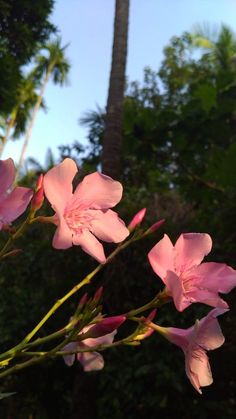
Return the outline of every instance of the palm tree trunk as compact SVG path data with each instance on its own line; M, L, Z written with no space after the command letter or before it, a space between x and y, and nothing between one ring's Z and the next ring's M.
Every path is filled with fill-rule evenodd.
M123 116L123 105L125 85L125 77L127 53L128 33L129 4L129 0L116 0L116 5L114 25L114 35L113 42L112 61L109 86L105 124L105 128L103 140L102 165L102 172L116 179L120 177L120 168L121 152L122 138Z
M24 159L26 151L32 132L37 113L41 105L44 94L46 87L48 81L52 70L49 68L45 76L44 81L42 85L41 90L34 108L32 114L26 134L21 153L18 165L16 171L16 179L17 179L20 169L22 166Z
M13 127L15 123L16 118L16 114L13 116L12 116L7 126L6 132L4 137L0 145L0 157L2 156L3 152L10 135L11 130Z

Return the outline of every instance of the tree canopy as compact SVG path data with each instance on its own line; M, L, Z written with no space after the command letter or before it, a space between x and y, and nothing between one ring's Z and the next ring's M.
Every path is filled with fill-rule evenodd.
M56 30L55 26L48 20L50 14L53 8L54 0L39 0L36 7L35 3L30 0L22 0L18 1L10 0L1 0L0 3L0 93L0 113L9 113L15 102L17 87L20 81L22 72L22 66L28 63L36 51L39 45L44 43L49 38L50 34Z

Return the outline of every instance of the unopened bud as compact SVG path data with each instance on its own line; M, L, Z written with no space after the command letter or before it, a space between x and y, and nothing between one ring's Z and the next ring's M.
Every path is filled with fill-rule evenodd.
M43 175L41 174L38 179L36 184L35 193L32 199L31 204L31 209L35 212L39 210L43 204L44 200L44 196L43 179Z
M89 329L88 336L88 337L93 338L97 338L108 334L113 332L119 327L120 327L122 323L126 320L126 317L122 315L118 316L109 317L104 319L103 319L98 323Z
M41 189L43 188L43 178L44 178L43 174L40 174L40 175L37 180L35 190L36 192Z
M79 307L82 309L87 302L88 300L88 294L86 293L84 294L83 295L80 300L78 306Z
M99 303L101 299L103 294L103 286L102 286L98 289L97 289L94 295L93 300L97 305L98 301Z
M141 326L140 332L135 336L134 341L140 341L150 336L154 331L151 327L147 326L150 321L151 323L154 318L156 314L157 310L155 309L153 310L152 310L146 318L143 318L144 325L146 322L147 324L147 325Z
M165 221L165 219L162 219L160 220L155 223L150 227L149 228L149 229L144 232L144 235L147 235L152 233L159 229L164 223Z
M128 226L128 229L131 231L135 229L142 221L145 216L146 212L146 208L144 208L140 210L133 218Z
M146 319L148 321L153 321L154 317L155 318L157 311L157 309L153 309L149 314Z

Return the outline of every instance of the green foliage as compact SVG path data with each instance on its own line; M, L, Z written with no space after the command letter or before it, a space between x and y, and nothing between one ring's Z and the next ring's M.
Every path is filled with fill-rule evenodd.
M41 0L37 1L37 8L32 0L0 0L0 65L0 113L8 114L11 110L15 103L17 87L21 81L22 73L22 66L28 63L38 48L38 44L43 43L48 39L51 33L55 31L55 27L49 22L48 17L53 8L54 0Z

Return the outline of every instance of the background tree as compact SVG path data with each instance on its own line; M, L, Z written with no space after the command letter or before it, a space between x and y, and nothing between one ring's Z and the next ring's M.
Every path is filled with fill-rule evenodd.
M22 66L28 63L36 52L39 43L44 43L55 30L55 26L49 22L48 18L52 10L54 4L54 0L39 0L36 8L34 3L30 0L0 0L0 91L0 114L9 114L15 105L17 88L22 76Z
M116 179L120 177L120 159L122 136L123 101L124 99L126 62L127 55L128 33L129 4L129 0L116 0L116 4L114 24L113 46L112 55L112 60L110 76L108 97L107 102L105 122L105 127L103 139L102 167L102 171L106 174Z
M53 41L49 42L42 48L47 54L39 54L35 59L36 63L36 67L34 71L34 75L36 80L40 79L42 80L39 94L33 110L31 116L28 126L26 134L18 164L17 172L18 174L22 165L27 147L31 136L33 127L37 113L41 105L47 84L51 76L54 83L62 85L67 81L67 77L70 66L69 62L65 56L65 52L67 45L61 47L61 40L62 39L58 38Z
M0 145L0 158L3 153L5 147L11 135L13 139L17 139L21 135L25 133L27 125L27 123L30 118L31 113L37 101L38 97L36 90L39 81L34 78L32 72L26 76L22 78L18 86L17 91L16 101L14 106L11 112L8 116L5 121L4 133L2 137L2 141ZM44 110L46 107L44 101L42 100L40 105Z

